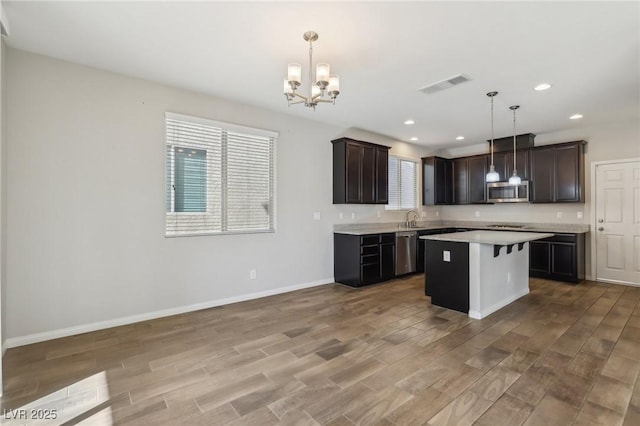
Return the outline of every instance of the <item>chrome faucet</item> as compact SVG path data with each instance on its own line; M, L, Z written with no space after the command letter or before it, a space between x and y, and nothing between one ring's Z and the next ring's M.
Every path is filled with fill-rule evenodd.
M409 210L407 213L406 218L406 227L409 228L413 228L417 227L417 225L416 221L419 216L418 216L417 212L413 210ZM409 218L411 213L413 213L414 217L413 220L410 220Z

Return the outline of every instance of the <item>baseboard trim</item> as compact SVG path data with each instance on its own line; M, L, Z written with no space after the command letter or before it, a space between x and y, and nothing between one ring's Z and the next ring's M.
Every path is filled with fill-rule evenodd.
M334 282L333 277L320 280L279 288L200 303L172 308L119 318L111 320L102 321L60 329L26 335L17 337L7 338L2 346L3 355L7 349L59 338L115 327L158 318L181 314L244 301L257 299L265 297L332 283Z
M492 305L482 310L482 312L470 310L468 314L470 318L477 319L481 319L485 318L491 314L513 302L529 293L529 288L527 288Z

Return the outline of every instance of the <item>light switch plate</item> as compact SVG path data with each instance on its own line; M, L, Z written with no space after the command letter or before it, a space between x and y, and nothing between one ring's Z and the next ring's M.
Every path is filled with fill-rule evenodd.
M577 213L577 219L583 219L583 212L579 211Z
M313 215L314 220L318 221L319 220L321 219L321 215L320 212L314 212Z
M443 250L443 261L448 262L450 262L450 251L445 250L444 252Z
M557 214L557 218L560 219L563 217L563 213L562 211L558 211Z

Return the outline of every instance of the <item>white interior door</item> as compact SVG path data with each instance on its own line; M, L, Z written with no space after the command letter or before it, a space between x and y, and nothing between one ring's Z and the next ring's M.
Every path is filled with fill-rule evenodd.
M602 281L635 285L640 285L640 162L635 161L596 165L596 197L595 201L596 223L595 235L596 243L596 279Z

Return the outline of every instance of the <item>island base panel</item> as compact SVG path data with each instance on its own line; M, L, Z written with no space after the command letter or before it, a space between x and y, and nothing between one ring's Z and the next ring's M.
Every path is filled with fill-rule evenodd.
M444 241L426 240L425 255L425 294L431 295L431 304L469 314L469 243Z

